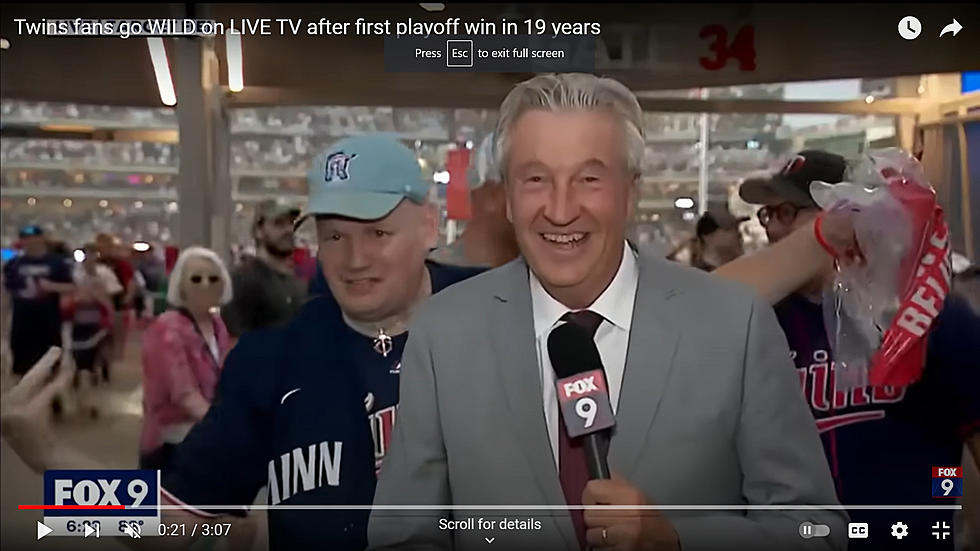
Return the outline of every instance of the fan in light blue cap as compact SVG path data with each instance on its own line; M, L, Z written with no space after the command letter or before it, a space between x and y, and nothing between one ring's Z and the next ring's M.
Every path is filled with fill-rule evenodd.
M407 199L419 204L426 203L430 185L424 179L415 153L391 134L367 134L340 140L316 157L308 174L309 197L307 208L300 220L317 215L336 215L362 220L374 220L386 217L402 200Z

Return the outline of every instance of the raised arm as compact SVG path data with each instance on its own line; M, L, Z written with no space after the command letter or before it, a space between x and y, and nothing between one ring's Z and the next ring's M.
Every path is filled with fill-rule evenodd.
M122 467L120 465L107 465L56 438L50 421L52 400L69 386L74 373L70 364L62 364L54 381L45 383L51 375L54 367L65 352L54 346L22 379L19 383L4 395L1 416L3 438L24 462L34 471L40 473L50 469L85 469L102 470ZM192 540L188 538L150 538L144 539L148 544L134 545L135 540L126 537L124 542L135 549L148 549L173 550L185 548ZM177 510L161 510L161 523L193 523L195 518L191 513Z
M712 274L749 285L770 304L775 304L833 266L834 258L816 238L815 223L811 222L798 229L782 240L750 255L745 255L716 269ZM821 233L829 246L838 251L848 251L857 250L853 228L853 212L840 210L822 213Z

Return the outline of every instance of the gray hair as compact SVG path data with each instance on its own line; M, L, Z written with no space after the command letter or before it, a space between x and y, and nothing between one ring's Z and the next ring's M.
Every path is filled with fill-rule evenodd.
M496 172L503 181L505 175L508 143L512 126L528 110L609 110L622 118L625 134L627 168L634 176L641 173L645 146L642 110L634 94L623 84L613 79L585 73L564 73L539 75L520 83L506 96L501 105L495 133L494 155Z
M232 298L232 285L229 273L224 263L217 253L212 250L202 247L192 246L181 252L168 279L167 302L174 306L179 307L185 306L181 293L181 286L184 280L184 274L188 260L195 258L202 258L213 262L218 269L223 285L223 289L220 304L224 305L230 302Z

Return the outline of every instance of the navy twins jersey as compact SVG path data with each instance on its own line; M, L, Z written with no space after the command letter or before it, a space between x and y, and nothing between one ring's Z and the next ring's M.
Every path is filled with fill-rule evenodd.
M373 339L354 332L343 320L335 300L329 295L309 301L288 325L246 334L229 355L222 373L216 398L207 415L177 448L172 465L163 474L164 493L174 501L206 513L243 514L243 506L250 505L260 487L268 485L270 549L364 549L369 510L299 509L308 505L370 505L373 501L377 471L387 449L397 404L401 354L408 335L394 336L387 357L375 351ZM428 264L434 292L479 272Z
M980 372L977 368L977 359L980 355L980 320L964 301L950 296L930 336L927 361L922 379L906 388L862 387L845 392L835 389L834 363L824 324L822 306L797 295L792 295L777 305L775 311L788 340L804 395L814 416L841 503L847 505L922 505L947 504L931 498L931 466L960 466L964 439L980 430ZM910 528L910 538L932 546L941 545L930 537L926 524L944 520L951 523L952 511L917 516L906 511L870 513L852 510L850 514L853 521L867 521L887 538L889 524L900 520L912 526L910 521L920 517L916 531ZM851 539L851 544L864 548L867 542Z
M71 283L72 279L68 265L62 257L49 253L39 257L23 255L16 257L3 266L4 284L7 290L12 295L13 313L12 324L16 333L21 333L26 330L33 332L47 331L57 333L60 327L59 294L46 292L39 288L39 281L44 279L58 283Z

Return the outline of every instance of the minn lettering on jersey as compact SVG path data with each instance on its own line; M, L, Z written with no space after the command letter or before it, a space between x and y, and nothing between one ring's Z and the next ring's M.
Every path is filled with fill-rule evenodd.
M340 485L340 474L342 455L342 441L329 442L325 441L305 447L298 447L269 462L268 471L269 505L277 505L301 493L310 491L326 485L336 487Z

